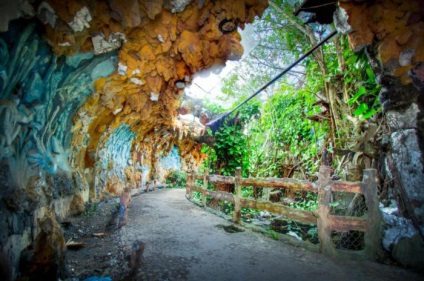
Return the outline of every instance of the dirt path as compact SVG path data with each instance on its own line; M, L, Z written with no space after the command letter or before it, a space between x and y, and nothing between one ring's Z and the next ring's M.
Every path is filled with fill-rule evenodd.
M185 198L185 190L177 189L164 189L133 198L129 211L129 223L120 230L121 245L128 249L135 240L140 240L146 243L142 267L136 274L136 280L261 280L311 280L315 281L348 280L423 280L423 276L395 267L369 262L335 261L316 253L289 245L271 239L261 234L246 230L242 232L230 234L216 225L227 225L231 223L191 203Z

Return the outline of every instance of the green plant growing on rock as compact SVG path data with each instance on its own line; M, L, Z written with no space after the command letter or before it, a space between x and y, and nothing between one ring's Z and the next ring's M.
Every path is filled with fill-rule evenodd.
M277 232L273 231L271 231L271 238L274 240L278 241L279 239L279 234Z
M91 203L87 205L83 214L85 216L93 216L95 213L97 209L98 205L98 203L94 202L95 203Z

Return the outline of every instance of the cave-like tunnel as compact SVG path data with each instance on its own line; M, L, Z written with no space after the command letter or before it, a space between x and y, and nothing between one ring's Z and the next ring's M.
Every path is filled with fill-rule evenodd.
M83 213L89 204L125 194L125 188L139 189L162 184L170 171L197 171L207 156L202 150L208 118L184 93L186 87L190 86L196 73L240 59L243 54L240 31L272 7L278 11L280 3L297 2L297 12L312 12L317 15L309 20L315 25L330 24L341 34L347 35L350 49L356 52L365 50L381 87L379 98L383 114L387 121L386 135L380 139L380 150L374 158L378 162L379 176L391 182L393 197L401 206L399 212L405 223L397 227L411 228L392 247L394 259L401 264L408 266L422 265L424 222L424 132L423 128L424 54L424 2L420 0L269 1L263 0L153 0L88 0L60 1L0 0L0 264L4 281L23 277L22 268L29 268L27 275L42 265L49 267L62 265L64 238L59 225L69 217ZM64 272L57 268L49 269L57 274L51 281Z

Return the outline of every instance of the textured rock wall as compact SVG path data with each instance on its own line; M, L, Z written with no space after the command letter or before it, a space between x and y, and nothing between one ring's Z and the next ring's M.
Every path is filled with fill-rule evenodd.
M120 193L124 186L136 187L142 181L161 180L171 168L192 169L202 160L199 143L195 140L204 128L197 120L190 120L183 116L177 119L178 109L185 85L190 83L194 73L217 64L224 65L226 60L240 58L243 51L237 29L261 14L266 7L266 1L258 0L220 1L149 1L145 0L105 1L58 1L0 0L0 32L0 60L0 159L1 163L0 204L0 257L8 257L16 277L20 255L31 256L33 252L24 249L31 243L39 254L48 257L47 263L40 263L36 256L28 259L31 268L40 272L49 267L59 268L53 273L53 277L63 272L63 237L57 223L69 214L81 212L84 208L83 203L89 200L101 200L104 196Z
M424 64L424 2L419 0L413 0L407 1L397 0L354 1L340 0L339 4L340 8L337 15L339 29L349 34L349 41L352 49L359 50L366 47L370 57L374 62L374 67L379 76L379 81L383 88L379 97L389 125L392 132L385 141L388 145L385 157L386 168L388 177L394 182L397 197L404 209L404 215L411 218L422 239L415 237L410 240L413 245L406 242L401 246L394 246L393 253L398 253L399 261L405 265L414 265L418 262L422 262L422 256L424 252L424 188ZM409 250L402 251L399 247ZM408 257L408 259L402 258L400 256Z
M125 167L132 165L131 160L130 162L132 142L135 136L135 133L131 131L128 125L124 124L115 129L108 139L106 141L104 147L100 150L98 150L96 162L97 169L96 170L96 183L95 188L97 197L103 190L111 194L117 195L122 192L124 187L121 183L121 179L126 179Z
M43 31L41 26L34 22L20 21L11 24L8 32L0 34L0 113L1 117L0 134L0 154L2 178L0 184L1 189L0 196L0 249L9 259L13 268L13 275L16 275L21 251L34 242L41 228L38 219L42 219L46 213L52 213L51 217L53 220L65 218L79 204L72 204L75 196L79 191L75 187L71 176L73 170L68 160L71 137L72 118L94 89L93 82L100 77L110 75L115 69L117 62L116 52L94 57L76 55L68 58L55 56L40 35Z
M0 156L23 165L30 163L33 168L23 169L29 172L41 170L50 174L63 173L75 173L75 180L80 188L95 181L86 169L94 167L98 148L102 149L114 130L122 124L127 124L135 136L132 144L149 151L157 150L168 153L174 145L180 146L181 155L188 158L187 163L200 160L199 147L191 140L192 136L186 122L175 119L184 87L190 83L193 73L217 64L225 64L226 59L239 59L243 51L237 29L261 14L267 5L266 1L255 0L235 1L90 1L44 1L32 3L28 1L13 2L4 0L1 4L2 30L6 30L10 19L35 16L44 24L44 29L39 31L55 53L53 56L41 37L33 37L32 30L23 23L18 27L24 30L20 40L14 40L10 34L6 34L1 46L2 94L3 102L0 109L8 125L1 128L4 134L1 138ZM67 148L72 137L71 151ZM20 186L25 186L26 182L17 182ZM26 148L15 149L18 144ZM22 139L27 131L27 139Z
M99 79L96 83L96 91L81 109L75 119L73 146L78 148L84 142L85 148L73 156L82 174L87 174L83 170L92 168L95 162L96 150L104 146L105 141L113 130L123 123L127 124L136 135L133 144L133 158L143 155L144 159L140 166L148 166L150 179L163 180L163 173L156 175L158 161L162 152L166 156L174 146L178 147L182 162L182 169L195 167L202 158L199 145L192 139L194 135L189 125L177 117L177 112L185 86L190 83L193 73L217 64L223 65L227 59L238 59L242 54L243 50L240 44L240 37L236 30L237 26L243 27L246 22L251 22L255 15L260 15L266 6L266 1L179 1L185 4L176 8L171 1L130 1L124 5L112 1L108 4L94 2L71 9L50 4L63 22L69 22L76 11L85 7L91 11L96 11L102 6L102 14L95 16L84 29L79 32L68 31L72 39L66 47L58 36L59 27L47 27L52 30L47 36L55 51L66 54L83 49L101 53L100 47L90 34L101 34L106 41L119 37L119 63L117 72L110 77ZM128 184L133 184L141 176L137 173L133 179L128 179ZM90 135L87 141L86 134ZM118 37L112 37L118 33Z

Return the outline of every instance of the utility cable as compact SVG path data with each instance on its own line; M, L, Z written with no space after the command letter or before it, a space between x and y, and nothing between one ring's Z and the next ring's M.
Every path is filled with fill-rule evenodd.
M237 110L268 87L275 82L294 67L302 61L318 48L325 43L330 39L337 34L337 31L333 31L321 41L319 42L313 47L294 62L277 75L271 80L264 85L249 97L233 109L230 111L207 123L206 126L209 126L214 133L221 125L226 117Z

